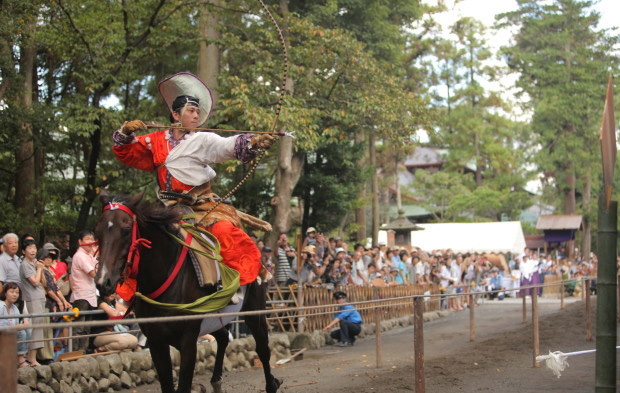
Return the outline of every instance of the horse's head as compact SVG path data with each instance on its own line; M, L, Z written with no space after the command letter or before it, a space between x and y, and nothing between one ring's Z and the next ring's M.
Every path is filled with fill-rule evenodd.
M99 243L99 267L95 281L101 295L106 296L114 293L117 285L126 266L132 240L133 225L137 225L134 213L144 194L143 192L131 198L115 197L102 193L100 197L104 209L101 214L95 228L95 232Z

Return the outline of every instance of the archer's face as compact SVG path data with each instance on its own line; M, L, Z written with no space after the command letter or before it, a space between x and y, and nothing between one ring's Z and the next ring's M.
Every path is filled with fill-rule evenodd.
M198 122L200 113L200 109L194 106L187 106L179 111L181 112L174 112L173 115L175 121L180 122L183 127L191 128L195 128L199 126Z

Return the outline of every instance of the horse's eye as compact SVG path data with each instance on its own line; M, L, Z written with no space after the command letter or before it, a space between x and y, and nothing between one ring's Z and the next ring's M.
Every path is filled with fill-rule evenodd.
M127 234L130 233L131 229L132 228L127 227L123 227L122 229L121 227L121 230L123 234Z

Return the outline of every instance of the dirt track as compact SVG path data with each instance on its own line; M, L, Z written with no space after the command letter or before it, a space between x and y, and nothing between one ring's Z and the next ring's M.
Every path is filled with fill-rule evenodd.
M532 368L531 323L522 323L521 300L507 299L504 301L488 301L476 309L476 342L469 342L469 311L464 311L424 324L426 393L477 392L594 392L594 354L569 357L570 366L558 380L546 367ZM277 377L285 379L281 392L319 393L380 392L384 393L414 391L413 362L413 329L409 327L383 333L384 366L380 370L375 367L375 337L358 340L354 347L344 348L327 347L305 352L303 360L277 367L274 372ZM552 350L566 352L595 348L595 342L585 342L585 324L583 302L567 302L564 310L559 310L559 301L540 299L540 348L542 353ZM225 373L224 387L228 393L260 391L264 386L262 370ZM143 393L160 391L157 384L124 391ZM199 376L194 382L206 384L210 392L209 376ZM528 302L528 318L531 310ZM593 309L596 301L593 297Z

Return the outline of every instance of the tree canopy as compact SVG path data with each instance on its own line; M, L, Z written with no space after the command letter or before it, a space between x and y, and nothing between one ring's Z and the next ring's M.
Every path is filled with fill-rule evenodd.
M444 8L405 0L328 0L312 1L285 0L266 2L283 30L289 47L290 75L280 127L295 134L294 141L275 145L240 191L231 196L236 207L267 220L275 220L277 208L273 198L286 180L295 224L352 236L369 217L364 209L372 201L387 207L398 179L399 163L417 149L421 129L430 136L426 145L447 152L440 172L415 171L413 187L401 190L441 221L518 219L521 211L537 201L527 190L527 183L543 174L542 202L573 212L591 213L591 195L599 188L597 129L601 116L607 74L617 74L617 35L597 27L599 16L591 10L591 0L518 1L518 9L499 17L499 26L515 28L513 41L496 54L486 43L487 28L472 18L461 18L443 32L432 16ZM206 126L242 130L270 130L281 83L283 63L278 33L258 4L243 1L143 0L124 2L89 0L70 1L10 0L0 3L0 183L0 229L4 232L33 232L40 240L91 226L98 213L97 196L102 187L115 194L147 190L147 199L154 200L152 174L126 168L111 154L111 133L127 120L140 119L167 124L168 112L157 92L158 81L179 71L199 72L201 44L215 45L219 54L216 77L217 105ZM245 176L248 167L232 161L217 165L214 188L222 196ZM509 72L516 72L522 107L495 83ZM201 22L206 14L217 21L215 37L204 36ZM296 163L286 178L280 173L287 155ZM390 219L388 210L381 210L380 222ZM372 236L373 228L361 231L363 236Z

